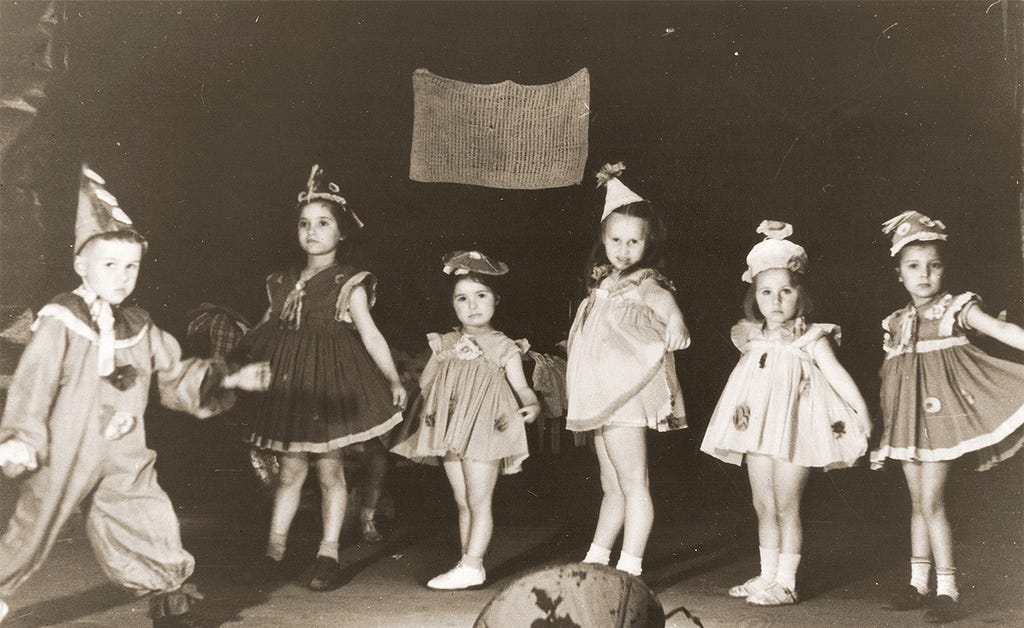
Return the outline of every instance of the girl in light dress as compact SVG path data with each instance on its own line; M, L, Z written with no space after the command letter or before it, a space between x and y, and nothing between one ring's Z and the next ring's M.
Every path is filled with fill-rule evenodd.
M746 317L732 327L731 338L741 355L712 414L701 450L732 465L746 463L758 525L760 574L730 589L729 594L755 605L768 606L795 604L798 600L795 583L802 547L801 499L811 468L831 469L852 466L866 451L871 425L864 400L853 381L834 356L833 343L838 344L841 330L834 324L806 323L812 309L804 281L808 258L802 247L786 239L793 231L787 223L763 221L757 231L767 237L750 250L743 280L751 284L744 302Z
M528 455L525 425L534 421L540 412L539 403L524 374L521 355L527 348L492 327L491 322L500 298L496 288L498 277L508 272L508 266L475 251L461 251L445 256L443 271L452 277L451 302L460 326L446 334L427 334L432 354L420 378L423 402L416 430L396 444L391 451L416 461L441 458L458 510L461 558L453 568L426 583L431 589L452 590L480 586L487 580L483 560L493 532L492 498L498 475L516 473Z
M593 540L583 562L608 565L612 546L622 532L622 546L616 568L638 577L642 572L642 559L653 522L654 512L649 487L646 438L648 428L662 432L687 426L672 352L689 346L689 333L675 299L672 283L659 272L666 230L650 203L625 186L618 178L625 168L622 164L604 166L598 176L599 184L607 188L599 240L595 245L588 268L588 296L579 307L569 335L567 371L567 429L579 432L592 431L599 464L603 495Z

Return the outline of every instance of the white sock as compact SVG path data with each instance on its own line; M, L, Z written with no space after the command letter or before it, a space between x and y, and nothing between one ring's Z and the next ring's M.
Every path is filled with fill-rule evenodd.
M955 581L956 572L956 568L936 568L936 580L937 584L936 591L936 595L946 595L957 601L959 597L959 592Z
M766 583L770 583L775 581L778 568L779 558L779 552L777 548L769 548L759 547L760 561L760 573L759 577Z
M320 556L331 558L337 561L339 553L339 544L337 541L333 542L322 540L320 543L317 554L318 558Z
M483 564L482 557L471 556L466 554L461 557L460 564L467 567L480 571L484 570L483 569Z
M910 561L911 569L911 576L910 585L914 587L921 595L926 595L929 591L929 582L931 567L931 562L928 558L911 557Z
M610 561L610 550L592 543L589 548L587 553L582 562L585 563L608 565Z
M616 567L619 570L634 576L640 576L642 572L642 557L638 557L621 551Z
M795 591L795 582L796 574L801 557L801 554L794 554L780 553L777 573L774 581L791 591Z
M267 548L265 554L267 556L278 562L282 560L285 553L287 540L287 535L274 533L272 531L269 535Z

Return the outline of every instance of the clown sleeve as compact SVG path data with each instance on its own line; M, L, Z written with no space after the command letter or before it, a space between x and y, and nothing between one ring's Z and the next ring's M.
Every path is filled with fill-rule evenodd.
M183 360L180 345L171 335L151 324L149 333L153 367L156 377L161 404L173 410L189 413L199 418L207 418L230 409L234 405L235 397L233 391L221 388L220 384L229 371L225 362L219 358L202 359L194 358Z
M35 330L22 355L11 381L0 426L0 442L13 438L23 442L33 449L38 457L46 459L49 446L49 418L61 384L62 367L68 342L68 332L63 323L52 317L41 317L37 321Z

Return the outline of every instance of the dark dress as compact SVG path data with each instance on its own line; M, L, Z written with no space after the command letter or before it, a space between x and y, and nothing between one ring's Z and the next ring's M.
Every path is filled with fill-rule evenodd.
M333 265L300 284L298 269L271 274L266 280L270 309L265 319L244 338L239 349L248 360L269 360L273 374L272 384L267 392L257 396L251 408L251 429L247 440L254 445L276 451L324 453L385 434L402 420L401 410L393 404L389 385L367 351L357 330L348 317L348 305L352 290L361 285L366 289L371 307L374 301L376 280L372 274L346 266Z

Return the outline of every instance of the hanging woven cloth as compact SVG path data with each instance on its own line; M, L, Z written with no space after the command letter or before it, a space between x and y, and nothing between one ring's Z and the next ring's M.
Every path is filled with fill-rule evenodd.
M589 104L590 79L584 67L569 78L545 85L522 85L509 81L486 85L472 84L436 76L423 68L413 73L415 109L409 178L416 181L458 183L508 189L540 189L574 185L581 182L588 153Z

